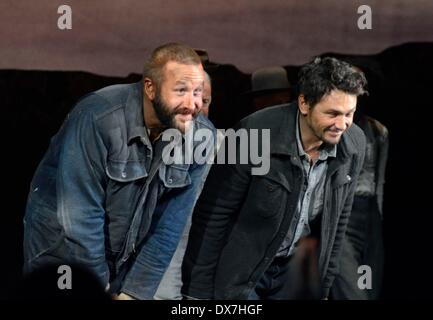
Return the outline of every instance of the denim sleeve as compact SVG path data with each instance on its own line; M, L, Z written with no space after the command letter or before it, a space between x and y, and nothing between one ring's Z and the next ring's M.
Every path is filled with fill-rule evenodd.
M209 171L210 164L197 165L196 163L190 170L191 183L185 189L171 197L166 203L157 205L163 206L164 213L159 221L154 233L149 236L144 244L140 249L135 261L125 278L121 291L137 299L153 299L164 274L174 254L186 224L191 214L198 197L203 187L204 182Z
M93 115L90 110L92 103L97 103L91 98L87 98L78 104L65 122L60 132L61 138L58 142L62 144L60 149L57 182L56 188L57 194L58 219L65 232L65 241L68 246L72 260L94 272L104 286L108 283L109 273L105 258L104 233L104 192L104 162L106 158L106 150L98 133Z
M165 273L159 285L154 297L155 300L181 300L182 298L181 289L182 285L181 272L182 263L188 241L188 238L191 225L191 217L189 217L180 240L177 247L175 252Z

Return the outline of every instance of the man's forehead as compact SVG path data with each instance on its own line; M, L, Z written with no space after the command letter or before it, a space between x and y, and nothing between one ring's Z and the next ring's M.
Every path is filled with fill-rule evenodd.
M179 63L174 61L169 61L164 67L164 71L165 75L170 77L177 82L183 82L188 81L197 82L204 82L203 68L201 64L196 65L184 64Z
M335 90L331 90L328 94L326 94L321 98L319 102L323 105L332 105L351 106L356 105L357 100L357 96L353 94L347 93L339 90L333 89Z

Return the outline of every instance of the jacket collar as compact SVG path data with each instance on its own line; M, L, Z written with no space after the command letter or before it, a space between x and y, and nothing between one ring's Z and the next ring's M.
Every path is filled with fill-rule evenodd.
M132 84L130 88L125 107L125 116L127 135L127 139L129 145L132 140L138 137L147 145L151 145L147 132L144 120L143 107L143 82L139 80L139 82Z
M296 102L286 105L282 108L278 109L279 112L274 114L275 118L271 123L275 123L275 127L271 129L271 143L270 150L271 154L293 155L297 154L296 133L296 123L297 103Z

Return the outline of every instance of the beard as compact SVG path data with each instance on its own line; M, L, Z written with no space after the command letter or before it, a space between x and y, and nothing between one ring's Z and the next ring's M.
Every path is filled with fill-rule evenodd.
M320 139L326 144L331 146L336 145L340 142L342 135L345 132L339 132L339 134L334 130L328 128L326 129L325 129L321 135ZM328 139L327 134L331 135Z
M152 102L155 112L158 118L162 125L168 128L172 128L177 129L184 133L187 127L187 122L183 122L176 120L176 115L181 114L188 115L186 114L191 114L193 119L194 119L198 116L198 112L191 112L188 108L178 107L172 109L164 102L159 90L157 90L155 96L154 100Z
M326 145L330 146L337 145L340 141L343 132L341 132L341 134L337 136L332 137L336 131L332 129L332 126L328 127L324 129L320 127L314 126L311 121L307 120L307 125L310 129L314 136L319 140L320 140Z

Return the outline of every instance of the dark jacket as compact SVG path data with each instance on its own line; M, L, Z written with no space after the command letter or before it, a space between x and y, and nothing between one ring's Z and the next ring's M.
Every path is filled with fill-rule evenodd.
M271 155L269 172L263 176L251 175L251 164L213 165L202 193L194 210L190 237L183 265L183 294L192 297L204 299L246 299L272 261L288 231L292 238L299 219L299 214L295 214L300 190L304 180L302 165L298 156L295 131L296 125L297 104L293 103L265 109L242 120L239 127L250 129L271 129L270 150ZM339 252L352 205L356 181L363 163L365 144L364 134L356 125L352 125L343 135L337 147L337 156L329 162L325 185L323 214L321 220L319 263L320 278L323 290L323 297L327 297L329 289L338 270Z

